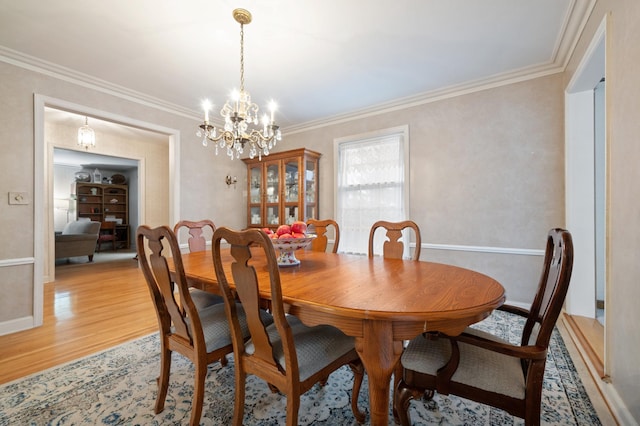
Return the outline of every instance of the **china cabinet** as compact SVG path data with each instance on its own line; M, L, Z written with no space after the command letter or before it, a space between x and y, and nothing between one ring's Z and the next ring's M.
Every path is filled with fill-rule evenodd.
M322 154L306 149L298 149L283 152L273 153L266 157L242 160L247 164L247 183L248 187L247 198L247 226L276 228L283 224L290 224L297 220L305 221L310 218L318 219L318 202L319 160Z

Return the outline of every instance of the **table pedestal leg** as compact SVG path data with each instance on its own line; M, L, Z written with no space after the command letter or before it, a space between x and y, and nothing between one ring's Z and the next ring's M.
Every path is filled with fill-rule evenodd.
M356 338L356 349L365 367L368 377L371 421L371 426L388 425L389 413L389 407L390 379L396 365L402 353L402 341L393 341L393 334L392 323L387 321L376 321L366 320L364 323L363 338Z

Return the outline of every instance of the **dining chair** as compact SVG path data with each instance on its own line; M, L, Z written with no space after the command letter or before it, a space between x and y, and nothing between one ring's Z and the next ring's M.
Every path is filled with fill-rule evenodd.
M286 314L281 287L281 283L275 250L267 234L257 229L237 231L222 227L215 231L213 239L213 250L214 268L221 292L225 298L226 313L231 327L235 358L235 403L233 424L239 426L243 423L245 395L245 384L247 375L252 374L265 380L272 387L287 395L286 425L297 425L300 402L300 396L318 382L322 382L335 370L346 364L350 365L354 375L354 381L351 403L352 410L357 421L363 423L365 415L358 410L357 401L363 378L364 370L354 346L354 338L346 335L336 328L326 325L311 327L304 325L298 318ZM264 323L258 314L261 303L259 290L270 292L270 307L274 322L270 325ZM240 301L245 310L251 339L244 342L241 325L238 320L236 298ZM220 249L222 239L229 243L232 260L223 260ZM252 257L259 252L265 253L266 261L257 261ZM268 276L255 272L266 268ZM234 282L234 290L230 286L230 282Z
M174 233L177 238L181 229L187 229L190 236L188 241L189 252L200 252L206 250L206 242L205 233L208 233L212 236L216 228L213 221L208 219L204 219L199 221L182 220L176 223L174 227ZM222 297L210 291L190 287L191 297L198 308L202 308L210 305L224 302ZM223 358L222 363L226 366L226 358Z
M404 252L406 243L408 249L409 240L404 241L403 233L404 229L412 229L414 234L415 242L415 249L412 258L414 260L419 260L421 249L421 236L419 227L415 222L408 220L396 222L378 221L373 224L370 231L368 250L368 257L374 257L374 239L377 228L382 228L386 230L386 235L387 239L383 245L383 257L390 258L402 259ZM398 241L401 237L403 241Z
M178 236L179 232L182 228L186 228L190 236L188 240L189 251L193 252L206 251L206 241L205 236L203 233L206 228L210 229L210 234L212 235L216 228L212 220L207 219L198 221L182 220L176 223L174 227L174 233Z
M97 244L97 252L100 252L102 244L108 243L112 244L112 250L117 252L117 237L116 222L109 221L105 221L101 223Z
M224 304L214 304L200 309L196 307L189 291L178 243L175 235L170 228L163 226L153 228L143 225L137 228L136 237L138 258L153 301L158 320L161 349L160 372L155 409L156 414L163 411L168 389L172 351L178 352L193 362L195 371L193 400L190 421L190 425L199 425L203 406L205 381L208 365L222 358L233 350L229 325L226 317ZM240 329L240 336L247 335L246 319L242 308L238 306L235 310L237 323ZM172 258L175 270L174 278L170 274L166 256L163 251L166 247ZM262 321L268 324L270 316L264 311Z
M468 327L461 335L453 337L435 333L423 334L412 340L401 356L402 376L396 387L394 397L394 411L401 425L410 425L408 409L411 399L417 399L423 396L430 400L436 391L445 395L451 394L499 408L513 415L524 419L526 425L539 425L545 366L550 339L565 299L570 280L573 260L573 247L571 235L568 231L559 228L550 230L548 234L542 272L536 294L529 310L515 306L503 305L500 310L525 318L520 344L514 345L489 333Z
M311 243L311 250L325 252L328 246L328 237L326 235L328 228L333 228L334 241L332 251L332 253L337 253L340 239L340 232L338 223L336 221L329 219L324 220L308 219L307 221L307 225L316 236Z

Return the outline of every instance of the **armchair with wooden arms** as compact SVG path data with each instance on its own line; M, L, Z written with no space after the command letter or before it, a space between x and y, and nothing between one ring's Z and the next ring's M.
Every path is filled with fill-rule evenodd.
M295 317L286 314L282 295L280 277L275 250L267 234L257 229L235 231L222 227L215 231L213 241L214 268L221 292L224 296L227 316L231 325L235 364L235 403L233 424L239 426L243 424L246 376L252 374L265 380L272 387L287 395L286 424L290 426L297 425L300 397L316 383L324 381L332 372L346 364L350 365L354 373L354 383L351 404L355 419L359 422L364 422L364 414L358 411L357 402L364 371L355 348L354 338L347 336L336 328L326 325L308 327ZM274 322L270 325L263 322L258 314L261 305L260 290L270 289L270 306ZM243 339L241 324L238 320L236 298L240 301L246 313L250 335L248 342ZM225 240L231 247L230 252L233 260L223 262L220 248L221 240ZM267 262L254 260L253 256L260 251L265 254ZM268 272L268 276L256 272L265 268ZM230 286L229 281L234 282L234 290Z
M544 374L550 338L563 305L571 277L573 258L573 245L570 233L562 229L551 229L548 234L543 267L537 292L529 310L507 305L498 309L526 318L520 345L514 345L491 334L469 327L459 336L451 337L441 334L430 334L420 335L411 341L401 357L402 376L395 389L394 402L394 412L402 425L410 425L408 411L410 400L422 397L432 398L435 391L445 395L451 394L502 409L513 415L524 419L526 425L539 425Z

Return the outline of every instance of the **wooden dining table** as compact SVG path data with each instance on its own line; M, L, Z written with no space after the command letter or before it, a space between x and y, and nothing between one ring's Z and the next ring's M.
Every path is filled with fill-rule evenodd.
M334 326L355 339L355 346L368 374L370 425L387 425L389 420L389 400L391 376L403 350L403 340L409 340L423 332L436 331L457 336L468 326L484 319L505 302L505 291L501 284L487 275L457 266L422 261L404 260L299 250L295 254L301 263L296 267L279 267L283 298L291 313L309 326L325 324ZM182 258L186 275L190 285L219 293L210 251L183 254ZM265 259L256 254L257 275L267 274ZM229 278L231 255L223 247L223 260ZM260 288L260 294L267 302L270 297L269 287Z

